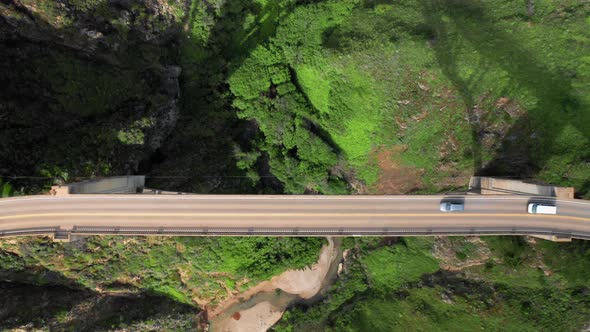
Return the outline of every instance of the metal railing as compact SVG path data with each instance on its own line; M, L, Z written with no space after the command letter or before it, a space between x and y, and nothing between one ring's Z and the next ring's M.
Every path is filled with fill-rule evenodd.
M259 227L197 227L193 228L165 227L113 227L91 226L79 226L69 230L65 230L58 227L33 228L17 229L0 231L0 237L43 235L50 235L67 232L71 235L113 235L136 236L266 236L474 236L497 235L531 235L554 236L561 238L573 238L590 240L590 233L555 229L535 228L522 228L518 227L508 228L397 228L390 227L368 228L281 228Z

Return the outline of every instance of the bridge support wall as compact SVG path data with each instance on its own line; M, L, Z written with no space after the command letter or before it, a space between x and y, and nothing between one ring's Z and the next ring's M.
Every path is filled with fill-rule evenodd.
M486 195L530 195L550 197L554 197L562 199L574 199L574 187L562 187L525 182L520 180L504 179L489 177L483 177L475 176L470 179L469 188L470 192Z
M145 176L141 175L136 176L124 176L112 177L100 179L96 179L59 186L53 186L51 192L54 195L83 194L134 194L140 192L143 188L145 184Z

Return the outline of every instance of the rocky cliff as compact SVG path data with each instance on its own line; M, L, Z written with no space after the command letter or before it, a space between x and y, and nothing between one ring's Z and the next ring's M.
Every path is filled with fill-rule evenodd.
M67 180L71 178L136 172L141 162L161 146L176 125L179 111L179 77L182 69L176 65L176 51L186 4L182 1L146 0L64 0L48 1L26 0L1 0L0 6L0 77L3 87L0 91L0 176L37 176ZM40 182L26 183L32 188Z

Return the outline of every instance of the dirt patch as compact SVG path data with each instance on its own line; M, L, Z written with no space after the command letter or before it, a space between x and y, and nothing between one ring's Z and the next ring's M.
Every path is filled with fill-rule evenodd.
M437 182L438 186L445 189L452 188L458 188L465 187L469 183L469 179L473 176L473 171L470 169L463 169L455 162L440 163L437 169L440 174L446 174L446 176L440 178Z
M478 237L468 237L461 239L446 237L437 237L435 243L432 254L436 258L440 261L440 267L445 270L452 271L459 271L472 266L484 265L492 256L492 254L486 243Z
M264 281L240 294L227 299L221 303L213 310L209 312L210 317L214 318L226 310L227 308L236 303L247 300L259 292L271 292L280 289L285 292L298 295L303 298L310 298L318 292L327 273L331 263L336 258L337 253L334 249L334 242L330 239L328 245L323 247L318 261L310 267L300 270L289 270L279 275L272 278L268 281Z
M407 148L404 146L394 146L393 148L387 149L380 149L374 152L374 156L380 169L379 179L374 190L376 194L404 194L419 190L422 186L421 180L424 170L417 169L412 167L402 166L399 162L395 161L396 157Z
M220 321L214 327L214 331L227 332L262 332L266 331L276 323L282 317L283 311L281 310L277 310L270 302L262 302L238 314L238 319L233 318L236 314L232 315L232 319Z
M323 248L318 261L310 267L302 270L289 270L278 276L271 279L271 283L274 287L282 290L288 293L299 295L301 298L308 299L318 293L327 274L330 266L332 262L336 257L338 253L334 248L334 244L331 239L326 247Z

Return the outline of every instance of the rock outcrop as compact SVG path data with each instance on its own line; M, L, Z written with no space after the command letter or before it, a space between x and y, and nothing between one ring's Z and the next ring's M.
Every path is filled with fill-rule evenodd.
M49 178L84 177L137 172L140 163L157 150L176 125L179 111L179 77L182 70L174 61L177 50L176 44L181 34L181 24L186 8L186 1L135 0L73 1L69 0L2 0L0 5L0 79L6 86L0 94L0 176L29 175L41 175Z

